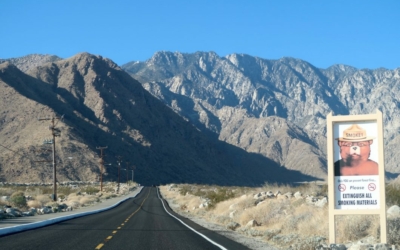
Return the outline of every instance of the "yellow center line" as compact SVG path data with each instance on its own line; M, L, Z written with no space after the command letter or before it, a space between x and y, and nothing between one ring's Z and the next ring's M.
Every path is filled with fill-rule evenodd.
M129 216L128 217L125 221L126 222L135 214L139 211L148 197L150 193L151 188L150 190L149 188L149 191L146 197L141 204L137 210L135 211ZM104 245L104 243L101 243L94 249L97 250L101 249ZM108 236L105 240L105 242L106 242L111 239L112 239L112 236ZM117 229L121 229L121 227L122 226L124 226L124 223L122 223L121 226L118 227L117 228ZM117 231L113 231L113 234L117 233Z
M102 243L98 245L95 249L96 250L102 249L101 248L105 245Z

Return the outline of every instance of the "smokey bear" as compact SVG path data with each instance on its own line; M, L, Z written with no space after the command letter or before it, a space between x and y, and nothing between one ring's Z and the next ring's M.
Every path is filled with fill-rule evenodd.
M343 137L337 138L336 139L340 148L340 153L341 159L334 163L334 172L335 176L343 176L366 175L378 175L378 164L374 161L369 159L371 150L370 146L373 142L374 137L366 137L366 131L357 124L354 124L349 128L343 131Z

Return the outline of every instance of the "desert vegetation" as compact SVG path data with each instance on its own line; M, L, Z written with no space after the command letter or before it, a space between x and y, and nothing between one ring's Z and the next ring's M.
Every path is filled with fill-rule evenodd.
M103 186L103 192L100 192L100 184L95 182L93 183L71 183L58 184L57 193L57 201L53 201L51 198L53 191L52 185L40 184L25 184L27 185L4 184L0 185L0 219L4 219L22 216L30 216L38 214L67 211L95 204L103 200L108 199L126 194L137 186L135 182L121 183L119 192L117 194L117 188L118 184L114 182L106 182Z
M161 193L175 211L185 216L200 218L208 223L217 224L242 235L264 241L281 249L314 249L319 246L328 244L329 233L328 216L328 206L327 202L328 190L327 185L312 183L295 186L268 184L258 188L238 187L226 187L184 184L172 184L160 187ZM380 228L378 215L365 215L355 216L343 215L336 217L336 231L337 243L349 245L355 243L375 244L380 242ZM400 246L400 216L388 216L388 244ZM400 182L393 181L386 186L387 207L394 205L400 205Z

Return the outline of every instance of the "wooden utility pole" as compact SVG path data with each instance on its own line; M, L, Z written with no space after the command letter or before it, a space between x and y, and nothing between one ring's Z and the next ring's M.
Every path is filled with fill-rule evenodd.
M126 183L128 183L128 171L129 165L129 161L127 161L126 164Z
M100 150L100 166L101 164L100 169L100 190L102 193L103 181L103 173L104 163L103 156L104 158L103 150L108 148L107 147L107 146L103 147L96 147L96 149Z
M52 197L53 201L57 201L57 188L56 181L57 183L56 174L56 164L55 145L55 137L57 137L61 136L61 130L55 127L58 124L54 121L59 120L60 120L64 117L62 115L61 117L43 118L38 118L39 121L48 120L52 121L51 122L51 126L49 126L49 128L52 132L52 155L53 175L53 192Z
M118 165L118 181L117 194L119 193L120 187L120 170L121 156L118 156L118 161L117 159Z

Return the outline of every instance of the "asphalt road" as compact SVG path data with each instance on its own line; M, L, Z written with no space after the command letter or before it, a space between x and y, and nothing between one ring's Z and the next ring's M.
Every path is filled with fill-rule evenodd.
M204 249L249 249L244 246L212 231L206 229L185 218L179 216L171 211L166 202L161 202L156 187L146 187L134 198L129 199L113 209L104 212L62 222L49 226L10 235L0 237L0 249L61 249L144 249L148 250L157 249L189 250Z

